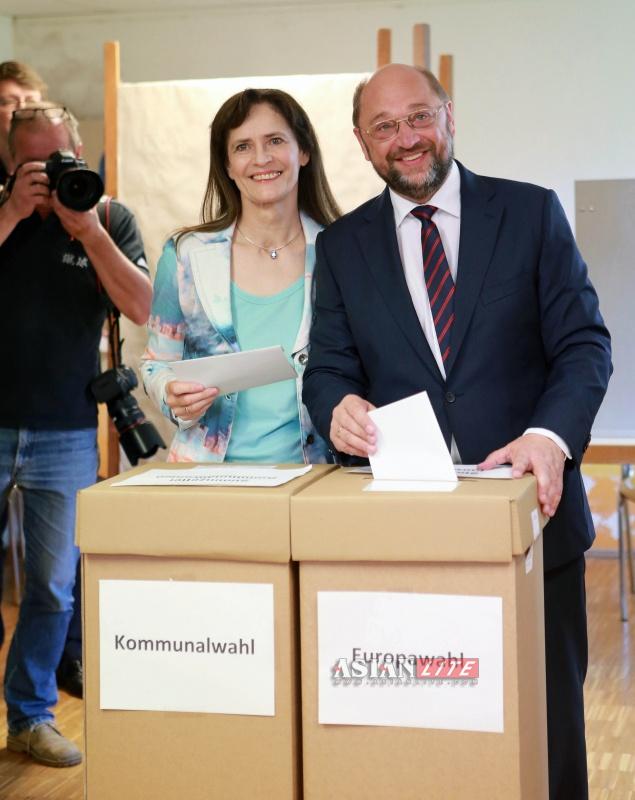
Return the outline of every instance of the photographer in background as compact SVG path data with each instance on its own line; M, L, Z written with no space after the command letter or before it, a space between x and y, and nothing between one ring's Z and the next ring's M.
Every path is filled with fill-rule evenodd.
M0 188L4 185L8 176L9 159L8 136L13 111L30 102L39 102L43 99L47 86L36 71L27 65L16 61L5 61L0 64Z
M4 185L8 177L9 152L8 147L8 135L13 111L29 102L40 102L46 90L46 85L37 72L27 65L14 61L0 62L0 191ZM0 540L0 600L2 596L3 574L3 544ZM7 522L6 513L0 516L0 539L6 527ZM4 627L1 612L0 615L0 648L4 641Z
M97 408L89 386L99 371L99 340L109 301L137 325L148 319L152 292L139 233L130 211L116 202L82 210L71 209L96 204L102 186L97 174L73 172L73 158L82 152L75 118L64 108L51 103L29 104L14 111L9 134L10 176L0 206L0 353L5 379L0 398L0 518L11 486L16 483L23 493L26 588L7 661L4 691L8 710L8 750L26 753L39 763L62 767L81 763L82 753L54 727L51 708L57 701L55 673L62 652L73 607L72 593L78 554L74 541L76 491L95 483L97 470ZM97 195L86 203L83 194L97 185Z

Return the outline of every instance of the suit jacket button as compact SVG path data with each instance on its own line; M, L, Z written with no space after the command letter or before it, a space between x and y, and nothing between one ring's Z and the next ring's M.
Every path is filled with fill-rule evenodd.
M306 443L307 445L311 445L314 443L315 439L315 438L313 434L309 434L306 438Z
M301 365L305 365L308 360L308 355L305 353L303 353L299 355L298 360Z
M445 399L449 404L454 403L456 398L453 392L447 392L445 395Z

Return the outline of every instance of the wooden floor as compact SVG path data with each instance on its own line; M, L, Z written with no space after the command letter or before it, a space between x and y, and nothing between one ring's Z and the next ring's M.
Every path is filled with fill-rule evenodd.
M632 603L632 616L629 623L619 622L617 583L617 564L615 560L589 559L587 573L588 610L590 643L590 665L586 687L587 736L591 800L635 800L635 682L632 677L635 670L635 597ZM9 753L3 747L6 737L5 706L0 701L0 800L81 800L83 796L83 767L56 769L36 765L22 755ZM62 732L83 746L82 702L62 693L56 710L57 722ZM3 614L10 633L15 623L16 607L5 604ZM0 674L4 672L7 644L0 654Z
M54 768L38 765L22 754L7 752L6 747L6 708L3 696L0 700L0 800L80 800L84 797L83 786L83 766L67 768ZM83 702L60 691L60 700L55 710L57 726L63 734L74 741L83 749ZM2 612L7 634L4 645L0 653L0 676L3 681L8 647L17 616L17 607L7 600L13 595L11 583L8 574L5 583L5 601L2 606Z
M587 746L591 800L635 800L635 597L631 597L631 615L628 623L620 623L619 615L617 560L591 559L587 560L587 600L590 649L590 663L586 684Z

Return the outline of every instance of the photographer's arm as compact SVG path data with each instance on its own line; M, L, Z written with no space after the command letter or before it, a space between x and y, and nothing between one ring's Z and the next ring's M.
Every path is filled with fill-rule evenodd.
M100 222L96 209L85 212L74 211L61 205L54 192L52 207L67 232L81 243L95 270L107 295L120 312L133 322L141 325L147 321L150 311L152 299L152 286L148 277L136 267L119 249Z

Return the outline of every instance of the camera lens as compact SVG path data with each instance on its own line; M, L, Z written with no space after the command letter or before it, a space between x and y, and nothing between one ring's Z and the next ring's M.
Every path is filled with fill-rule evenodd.
M130 392L138 385L134 370L124 365L99 373L90 383L90 390L94 398L99 402L106 402L109 414L113 421L120 438L120 442L128 459L133 466L142 458L148 458L154 455L159 448L165 448L165 443L152 423L147 421L134 396Z
M95 206L103 194L104 188L102 180L96 172L82 168L66 170L58 179L56 188L59 200L64 206L77 211L86 211Z
M141 458L149 458L155 454L159 448L164 448L165 444L160 435L152 423L148 422L143 417L143 421L128 429L120 434L120 443L131 465L135 466Z

